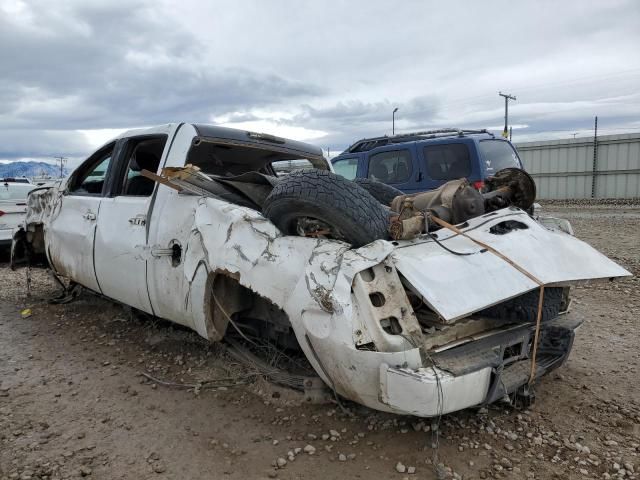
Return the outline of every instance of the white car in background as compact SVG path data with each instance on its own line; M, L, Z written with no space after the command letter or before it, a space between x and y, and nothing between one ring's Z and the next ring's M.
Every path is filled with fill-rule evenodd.
M27 206L27 197L30 191L37 187L36 185L24 182L2 181L0 184L0 247L10 247L14 231L23 224L25 218Z

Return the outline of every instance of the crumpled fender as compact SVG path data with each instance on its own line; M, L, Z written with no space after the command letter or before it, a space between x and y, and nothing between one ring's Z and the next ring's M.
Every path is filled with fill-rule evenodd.
M188 295L199 298L187 298L184 303L191 306L202 304L202 280L216 272L231 274L245 287L268 299L287 314L301 347L320 375L325 377L308 344L307 337L331 339L332 343L354 349L353 341L351 287L354 277L357 273L381 262L393 251L393 244L380 240L358 249L351 249L349 245L341 241L290 236L283 236L275 226L258 212L251 209L229 204L213 198L201 198L196 208L193 228L183 254L185 279L191 286ZM194 311L196 330L205 337L212 338L211 332L206 332L206 311ZM213 337L221 336L224 332L216 332Z

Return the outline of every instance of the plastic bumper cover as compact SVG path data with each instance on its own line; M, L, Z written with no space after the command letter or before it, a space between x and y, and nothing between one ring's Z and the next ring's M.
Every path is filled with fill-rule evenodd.
M423 367L416 370L380 364L380 401L394 410L403 413L424 417L431 417L479 405L491 403L515 392L528 383L531 365L529 350L533 325L526 325L519 329L448 351L443 356L434 355L434 362L439 367ZM536 366L535 378L539 378L563 364L568 357L572 347L576 331L583 321L565 316L561 316L543 325ZM507 357L506 352L519 344L523 345L520 358Z

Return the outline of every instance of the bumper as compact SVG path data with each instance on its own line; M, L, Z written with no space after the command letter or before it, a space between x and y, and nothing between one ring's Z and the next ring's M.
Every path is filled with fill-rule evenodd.
M445 371L438 368L422 368L414 371L407 369L391 367L382 363L380 370L381 401L396 411L422 417L432 417L464 409L482 403L490 386L491 368L486 368L460 376L454 376Z
M0 246L10 246L12 242L13 234L14 229L10 228L6 229L7 228L4 228L0 229Z
M410 369L382 364L380 368L380 401L395 411L423 417L431 417L479 405L491 403L515 392L528 383L531 365L530 352L533 335L532 326L528 325L432 355L434 366ZM572 348L576 328L583 322L566 316L561 316L542 326L536 366L536 379L565 363Z

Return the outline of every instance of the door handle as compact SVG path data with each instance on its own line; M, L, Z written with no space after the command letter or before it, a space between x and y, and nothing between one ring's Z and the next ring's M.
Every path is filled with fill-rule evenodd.
M92 221L96 220L96 214L90 211L87 211L82 217L87 220Z

